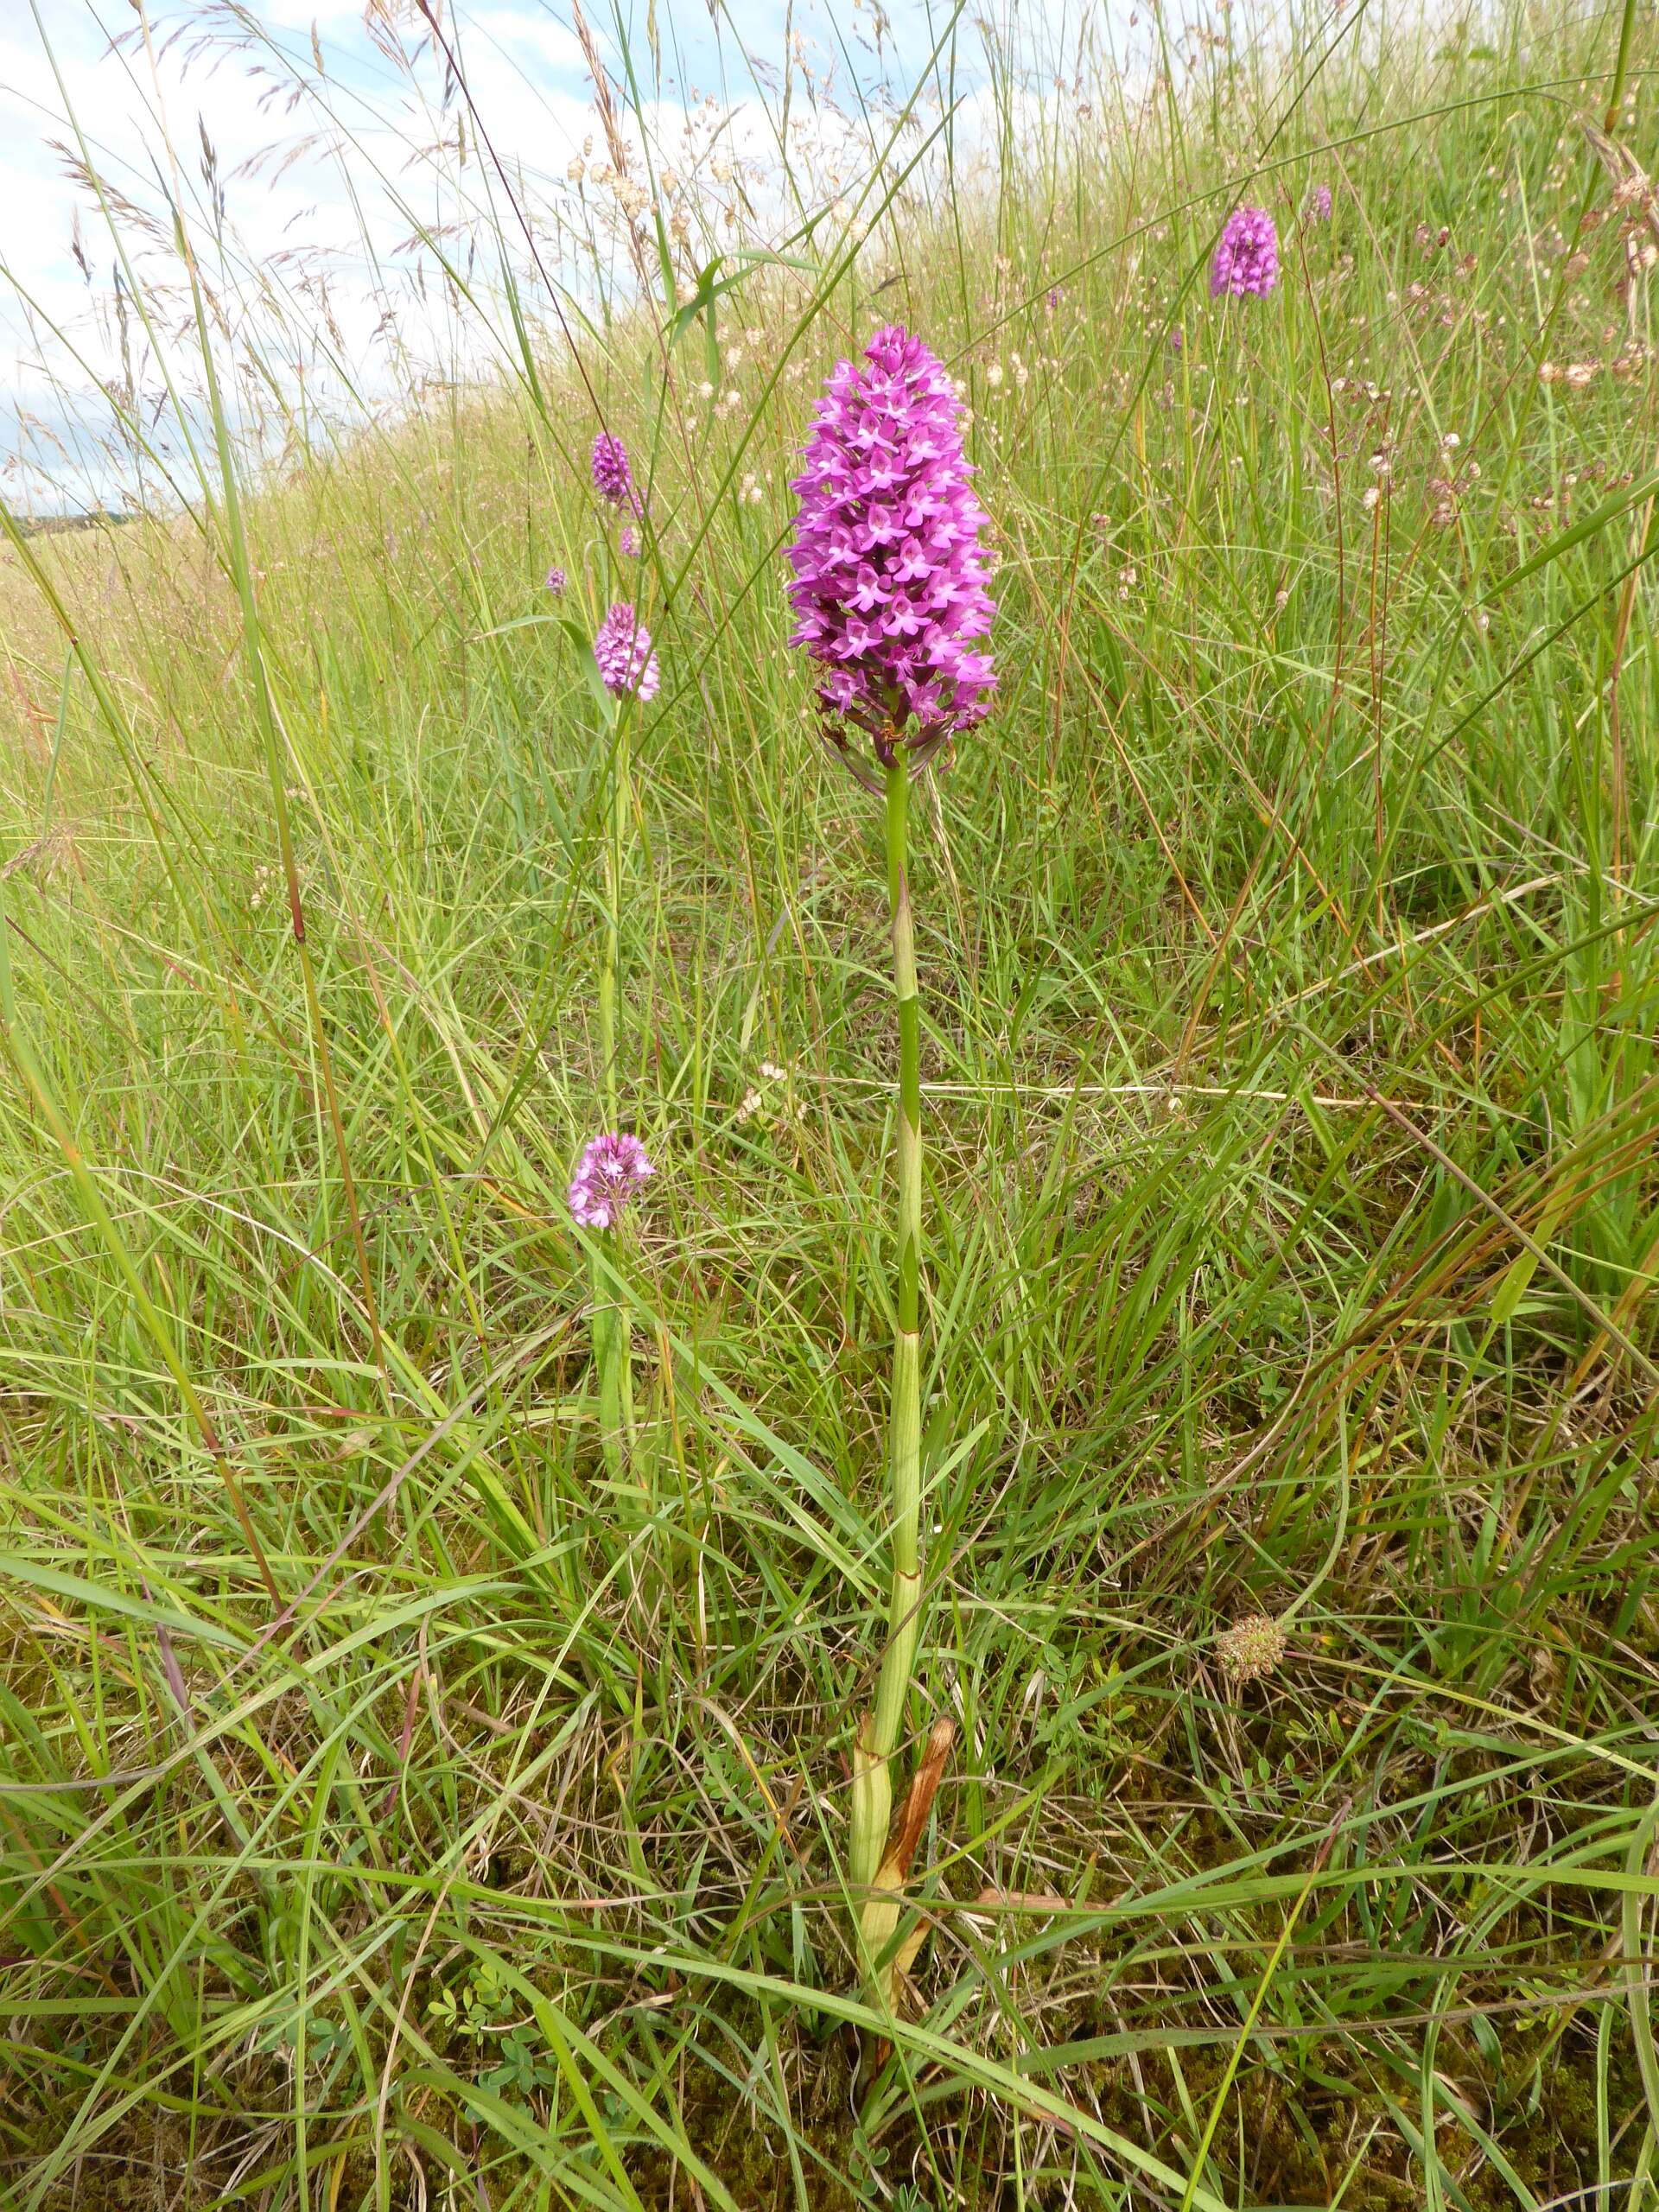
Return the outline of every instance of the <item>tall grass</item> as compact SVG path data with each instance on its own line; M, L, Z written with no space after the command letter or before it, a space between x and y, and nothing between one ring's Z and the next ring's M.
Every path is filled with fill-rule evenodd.
M1058 93L953 20L922 74L845 130L866 165L662 184L652 51L587 31L618 184L571 187L555 230L452 60L473 235L442 234L464 378L361 400L356 435L322 435L296 362L351 386L311 295L238 263L232 184L161 159L180 250L104 183L140 365L112 398L152 511L68 540L6 523L0 1410L0 2190L16 2206L866 2206L1641 2204L1659 2158L1650 1923L1655 1890L1656 783L1650 206L1608 170L1655 165L1651 25L1631 9L1401 27L1365 16L1173 41L1144 96L1088 55ZM998 713L911 809L928 1227L920 1456L927 1578L910 1717L958 1725L912 1885L914 2015L890 2024L865 2006L846 1913L853 1735L880 1669L894 1113L880 810L822 753L779 584L790 473L820 374L887 317L922 329L967 387L980 492L999 525ZM559 561L581 635L603 613L606 538L582 466L601 420L651 461L642 605L664 660L624 785L542 575ZM563 1192L608 1084L658 1164L627 1263L596 1288ZM588 1341L595 1294L631 1309L634 1437L626 1499L607 1472ZM1268 301L1211 304L1207 249L1239 198L1276 213L1286 280ZM600 1043L608 853L626 839L615 1067ZM1277 1665L1240 1669L1232 1629L1253 1615L1281 1625Z

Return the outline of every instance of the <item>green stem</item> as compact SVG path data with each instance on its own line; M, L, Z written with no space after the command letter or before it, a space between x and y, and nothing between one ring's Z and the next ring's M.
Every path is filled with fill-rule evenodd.
M626 703L614 715L608 728L612 741L609 818L605 869L606 936L599 993L600 1038L607 1124L613 1130L620 1126L619 1012L623 868L629 803L630 762L628 716ZM592 1342L598 1388L600 1441L607 1471L614 1482L625 1474L632 1437L631 1313L597 1265L594 1274Z
M1627 77L1636 11L1636 0L1624 0L1613 78L1604 123L1605 131L1610 135L1618 127Z
M898 1141L898 1261L889 1439L891 1578L887 1641L873 1713L861 1731L855 1763L850 1872L855 1890L866 1892L875 1884L887 1842L892 1802L890 1761L901 1739L920 1621L920 1261L922 1164L920 1107L919 1008L907 869L908 767L901 750L887 771L887 854L895 991L900 1050Z
M605 864L606 938L600 984L600 1032L604 1090L610 1125L616 1127L619 1103L619 1053L618 1018L623 861L628 810L629 751L626 707L616 712L611 722L610 802Z
M631 1314L602 1267L596 1262L594 1268L591 1333L598 1391L600 1441L608 1475L620 1483L626 1472L633 1427L631 1358Z

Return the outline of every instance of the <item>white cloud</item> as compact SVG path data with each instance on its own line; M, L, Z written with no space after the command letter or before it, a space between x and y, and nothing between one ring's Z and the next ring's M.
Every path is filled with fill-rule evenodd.
M471 372L505 350L505 320L490 297L503 240L532 291L535 274L473 121L406 6L401 46L366 29L360 0L177 0L146 50L118 12L124 36L112 49L86 0L65 0L50 13L54 53L13 13L0 23L0 488L42 496L3 418L26 405L77 454L65 483L86 482L85 438L109 422L93 386L133 368L147 414L165 398L161 357L173 353L182 388L195 388L182 271L170 245L169 194L186 206L199 262L242 351L260 350L280 382L348 408L346 389L378 403L424 366ZM634 61L645 74L652 168L675 169L701 251L738 243L753 224L783 229L842 192L852 197L889 124L877 83L882 66L919 67L932 40L923 6L889 4L900 22L882 61L869 34L874 0L795 9L798 54L817 74L793 87L790 156L800 188L785 188L774 124L785 49L783 0L741 0L723 32L702 0L659 0L661 82L640 35ZM524 194L543 260L578 283L587 264L568 226L593 219L616 283L630 281L586 59L569 23L539 0L453 0L444 14L474 102L516 194ZM125 354L111 277L117 247L92 193L51 143L71 143L70 105L96 168L119 198L121 239L156 308L154 346L128 303ZM434 254L410 240L415 232L434 238L471 273L482 308L457 320ZM623 123L634 184L646 174L639 124ZM592 145L581 194L565 183L569 163ZM861 113L843 43L873 103ZM692 105L693 86L721 88L716 103ZM224 194L224 239L213 222L213 190ZM73 251L77 234L92 273L90 285ZM204 177L203 131L217 166ZM314 23L325 66L313 65Z

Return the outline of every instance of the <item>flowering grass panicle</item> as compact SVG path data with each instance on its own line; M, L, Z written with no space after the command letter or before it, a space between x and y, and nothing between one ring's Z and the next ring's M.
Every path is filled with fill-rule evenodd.
M584 1148L567 1195L571 1213L577 1224L595 1229L613 1228L639 1190L657 1172L641 1141L632 1134L606 1132L590 1141Z
M1279 276L1278 238L1272 216L1265 210L1243 205L1232 212L1223 229L1212 264L1210 288L1213 297L1225 295L1264 296L1276 286Z
M659 686L659 669L650 633L630 601L612 606L594 638L593 651L606 690L620 698L633 695L645 702L653 698Z
M594 438L591 463L593 483L602 498L617 507L637 512L638 496L633 485L628 454L621 439L602 430Z
M860 365L842 360L830 377L805 448L804 472L791 483L802 500L789 557L795 573L788 591L798 620L792 637L824 670L817 696L831 724L845 720L870 733L883 760L899 741L922 753L983 718L996 682L991 657L975 645L989 632L995 610L987 587L988 563L979 536L988 519L971 490L972 467L963 454L959 400L942 365L923 341L896 325L877 330Z
M568 586L568 578L566 571L556 563L548 569L544 581L545 588L550 595L556 600L564 597Z

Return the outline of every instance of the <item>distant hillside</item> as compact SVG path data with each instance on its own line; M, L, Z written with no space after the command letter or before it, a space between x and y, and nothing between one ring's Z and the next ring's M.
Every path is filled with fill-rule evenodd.
M92 509L74 513L18 518L18 525L23 536L41 536L73 533L105 525L124 524L136 518L127 513L103 509Z

